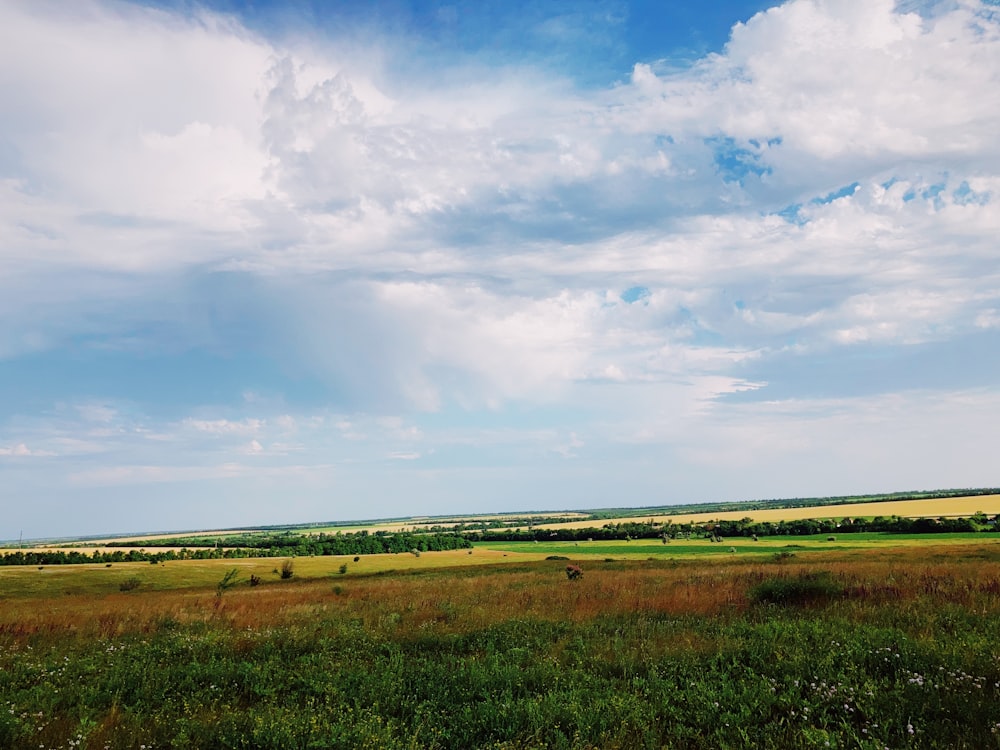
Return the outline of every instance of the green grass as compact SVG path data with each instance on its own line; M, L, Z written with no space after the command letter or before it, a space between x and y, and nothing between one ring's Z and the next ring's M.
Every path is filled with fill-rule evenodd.
M135 628L128 618L158 596L154 591L122 595L95 623L52 620L30 632L0 628L0 747L21 748L408 748L977 748L1000 748L1000 668L995 645L1000 637L1000 595L988 588L951 585L977 565L976 559L952 557L951 568L934 573L942 595L914 594L886 603L851 592L857 580L881 585L890 571L928 577L932 571L903 559L866 573L834 572L823 561L800 569L742 564L708 574L696 560L675 569L660 564L629 563L599 576L594 565L582 581L566 582L559 562L456 569L438 567L392 575L342 576L328 585L292 583L269 610L255 591L227 592L216 610L211 587L201 598ZM704 613L643 610L642 599L669 596L678 586L693 588L697 598L726 585L745 605ZM585 606L577 616L546 617L520 597L531 591L554 606ZM225 607L247 603L256 619L236 619ZM180 592L167 601L187 602Z
M295 559L293 579L280 581L281 559L226 560L0 569L0 748L123 750L127 748L628 748L1000 748L1000 540L968 535L902 537L869 534L709 542L705 540L486 545L462 552ZM584 567L583 579L567 581L564 561L544 561L546 555L561 554ZM139 588L122 593L120 583L139 578ZM258 588L245 585L251 571L264 579ZM231 569L237 569L235 586L222 583Z
M525 554L562 555L573 557L601 556L619 556L636 559L652 556L674 558L709 555L716 556L732 555L731 548L735 548L737 555L771 555L783 550L801 553L821 551L884 550L917 545L934 546L958 544L970 544L995 548L1000 554L1000 536L971 533L927 534L852 533L835 535L835 541L829 541L829 534L801 536L782 536L760 537L756 543L750 537L729 537L714 543L704 538L676 539L665 545L660 539L635 539L631 541L603 540L572 542L487 542L476 544L477 548Z

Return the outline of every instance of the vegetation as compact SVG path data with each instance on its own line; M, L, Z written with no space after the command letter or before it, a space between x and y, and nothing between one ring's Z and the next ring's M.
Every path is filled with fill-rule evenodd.
M1000 747L1000 666L994 646L1000 637L1000 545L989 541L953 546L902 546L873 555L841 550L775 558L770 554L739 558L702 539L715 556L678 560L586 560L586 575L568 583L566 561L536 561L362 575L353 571L329 582L338 562L302 561L292 581L275 576L255 587L234 585L217 597L219 581L237 581L226 561L179 561L168 571L182 585L184 569L205 570L202 588L45 594L5 597L0 613L0 747L125 748L485 747L639 748ZM81 566L58 573L66 580L117 575L101 566ZM406 560L414 567L476 559L440 553ZM125 564L128 574L151 567ZM52 581L48 571L23 571ZM671 551L656 539L647 548Z
M289 534L230 537L212 537L214 545L217 541L221 546L192 550L183 545L193 542L205 543L205 539L179 539L157 540L159 547L179 546L178 550L148 552L144 549L116 550L109 552L95 551L88 555L78 550L20 550L0 555L0 565L45 565L134 562L166 562L180 560L239 559L262 557L322 556L396 553L412 551L438 551L469 548L473 545L467 538L455 533L412 534L404 533L369 535L366 531L353 534L336 534L329 537L302 537ZM139 542L119 542L123 546L139 545Z
M985 531L994 532L999 530L997 519L978 514L969 518L908 518L897 516L890 517L827 519L801 519L773 522L748 519L674 524L669 522L639 521L608 523L599 528L581 528L511 529L476 532L469 535L473 541L483 543L537 541L566 541L585 542L613 540L657 539L666 544L672 539L707 538L717 543L728 537L793 536L828 535L832 532L852 534L873 533L916 534L949 534Z
M651 515L705 513L721 513L762 510L819 507L838 505L890 502L905 500L928 500L993 495L1000 494L1000 488L975 488L908 491L870 495L835 496L815 498L799 498L769 499L749 501L653 506L638 508L613 508L589 511L591 519L610 519L630 517L643 517Z

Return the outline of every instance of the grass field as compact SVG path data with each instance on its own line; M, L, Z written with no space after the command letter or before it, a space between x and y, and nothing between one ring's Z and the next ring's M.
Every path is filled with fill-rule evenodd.
M837 539L790 537L737 544L616 542L493 545L458 552L295 559L292 579L279 578L280 559L190 561L35 568L0 568L0 747L21 748L591 748L1000 748L1000 541L984 535L902 537L862 534ZM564 561L543 559L558 554L584 569L582 579L568 581ZM233 567L240 577L231 589L218 586ZM132 577L141 585L123 592L119 585ZM261 576L261 585L247 586L250 573Z
M819 553L844 559L896 551L908 547L918 547L930 556L957 546L973 546L980 554L1000 557L1000 535L968 533L921 535L871 533L841 534L831 541L828 535L761 537L757 542L741 537L713 543L705 539L676 540L664 545L661 540L570 542L494 542L477 544L474 549L423 553L418 557L409 553L360 556L356 563L352 556L294 557L295 579L306 580L340 575L340 566L347 564L347 577L444 568L536 562L553 555L580 561L633 560L699 561L704 563L772 557L781 554L799 556ZM125 580L136 579L142 591L213 587L226 570L235 569L245 581L253 574L265 581L277 581L284 558L249 558L245 559L171 561L155 565L138 562L132 563L32 566L0 566L0 597L100 595L116 592Z
M739 520L747 517L761 521L887 516L920 517L968 517L980 511L989 515L1000 515L1000 495L976 495L941 499L908 500L792 508L666 515L661 514L641 515L616 518L609 522L647 521L651 519L659 523L669 520L676 524L691 522L698 523L716 520ZM297 529L294 533L327 534L360 532L426 530L434 525L448 526L462 522L472 524L499 519L510 523L553 516L563 518L585 515L576 511L524 513L432 518L421 517L365 524L319 526ZM269 529L253 531L230 529L141 535L100 539L90 539L84 542L62 542L33 545L35 549L59 549L67 547L107 550L107 543L149 542L148 551L156 550L156 540L180 537L236 536L248 533L272 533ZM534 528L587 528L603 526L608 520L579 520L545 524L534 524Z

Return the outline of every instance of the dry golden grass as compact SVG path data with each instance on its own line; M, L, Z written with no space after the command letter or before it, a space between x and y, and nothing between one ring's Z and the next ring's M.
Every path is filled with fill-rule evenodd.
M749 588L767 578L823 570L852 593L843 611L889 602L901 608L927 594L960 605L1000 609L1000 556L994 546L928 546L888 549L872 554L849 552L817 553L801 560L703 560L678 563L637 561L608 563L580 560L585 572L583 580L568 582L563 561L540 561L493 567L485 555L477 566L403 571L386 575L343 575L310 580L279 581L272 577L256 588L243 584L217 597L214 586L229 561L213 561L215 581L188 589L91 592L6 598L0 611L0 635L25 636L42 633L89 638L156 631L166 623L221 622L238 629L309 623L317 616L355 622L367 628L419 634L425 628L469 633L499 622L522 619L579 622L602 616L666 615L673 616L710 616L745 610Z

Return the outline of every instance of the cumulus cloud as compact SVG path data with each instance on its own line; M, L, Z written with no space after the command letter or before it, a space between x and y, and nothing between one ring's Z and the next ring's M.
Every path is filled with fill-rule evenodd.
M857 351L890 360L909 350L977 341L1000 328L998 100L1000 21L993 7L970 0L911 11L891 1L791 0L735 25L726 46L685 67L657 60L633 61L614 86L586 86L540 65L493 65L458 57L432 77L393 58L416 50L379 39L367 48L343 35L270 37L246 29L236 17L199 10L165 11L113 0L68 4L45 1L0 6L0 128L0 357L9 362L53 361L47 372L93 359L110 363L86 392L50 396L50 402L81 404L77 417L33 434L12 423L1 430L7 457L27 444L57 451L55 440L78 440L132 459L120 481L163 481L146 446L170 444L187 457L206 449L218 468L250 454L262 465L290 452L364 462L429 454L435 446L485 444L504 434L567 457L599 445L669 446L698 464L688 437L717 425L731 403L770 403L778 368L798 362L802 391ZM146 357L173 364L212 360L198 386L161 386L167 418L115 399L117 366ZM443 422L549 409L573 415L569 423L486 427L478 434L425 428L421 415L440 414ZM566 19L548 19L536 32L566 36ZM306 407L285 403L292 390L313 393ZM262 388L261 361L275 371ZM795 421L778 408L767 419Z

